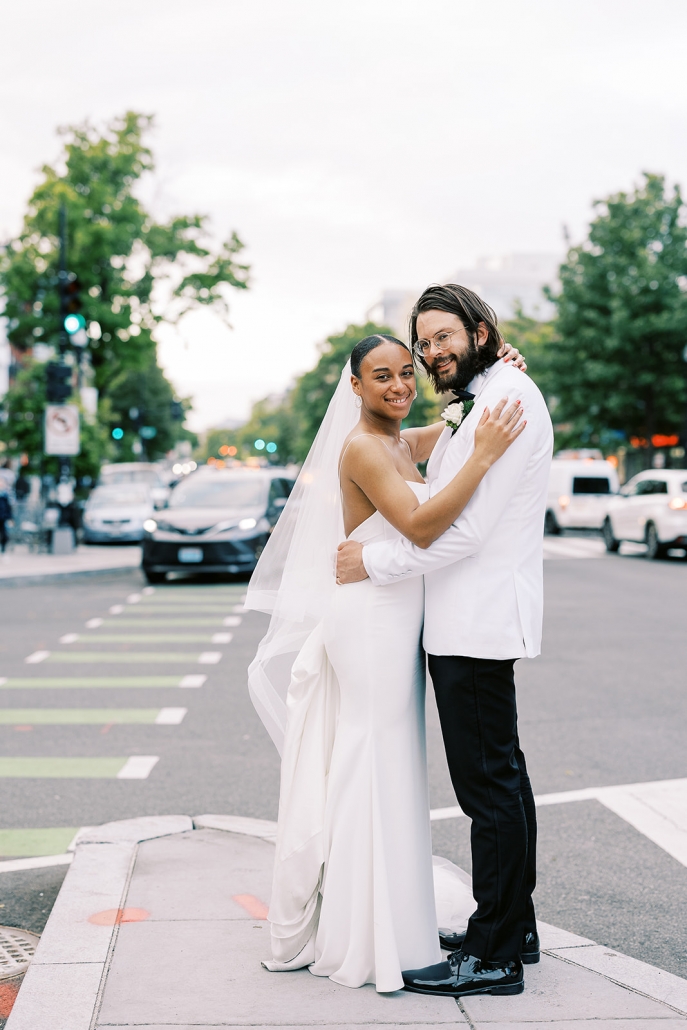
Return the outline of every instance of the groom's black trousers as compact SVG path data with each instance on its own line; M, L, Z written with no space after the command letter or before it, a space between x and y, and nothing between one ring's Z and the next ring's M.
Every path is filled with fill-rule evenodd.
M473 892L478 908L469 921L463 951L484 960L512 960L520 956L523 933L536 930L532 893L536 880L536 816L534 800L523 753L519 747L513 661L428 655L428 662L435 692L450 774L460 807L472 821L471 833Z

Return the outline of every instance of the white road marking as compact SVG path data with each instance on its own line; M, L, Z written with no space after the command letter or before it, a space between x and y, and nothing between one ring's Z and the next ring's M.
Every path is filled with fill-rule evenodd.
M68 644L76 642L79 640L79 635L76 633L68 633L59 638L59 643L64 644Z
M582 789L535 796L535 802L538 807L588 800L596 800L627 822L683 865L687 867L687 778L681 779ZM464 813L458 805L448 808L431 810L430 817L432 821L463 817Z
M25 663L30 664L37 664L43 661L50 655L50 651L44 650L46 651L40 650L42 651L37 651L25 658Z
M192 674L190 675L185 675L179 683L179 688L199 688L203 686L207 679L207 676L202 674Z
M233 615L227 617L223 619L223 625L229 627L235 627L240 625L242 621L240 616Z
M155 593L155 588L150 586L143 588L142 593L143 596L149 596Z
M92 618L85 623L86 628L93 629L98 628L102 625L104 620L101 618Z
M0 862L0 873L39 868L68 864L72 862L74 856L71 852L65 854L9 860Z
M119 605L114 605L109 608L109 614L114 615L118 615L125 611L124 605Z
M245 613L247 609L245 607L243 604L239 604L232 606L232 611L236 613Z
M226 644L230 643L234 635L230 633L219 632L212 635L211 639L211 643L216 644Z
M118 774L116 778L121 779L146 779L159 760L159 756L130 756L125 764Z
M155 724L160 725L177 725L181 723L187 713L188 709L181 707L167 707L161 709L155 719Z
M207 651L200 654L197 661L201 664L216 664L222 659L222 652Z
M3 686L7 681L7 677L0 677L0 686Z
M142 594L138 593L131 593L126 599L127 604L135 604L140 602Z

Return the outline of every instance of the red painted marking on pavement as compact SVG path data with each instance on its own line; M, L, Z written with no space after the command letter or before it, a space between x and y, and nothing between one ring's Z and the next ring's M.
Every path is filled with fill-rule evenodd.
M8 984L0 984L0 1018L7 1019L11 1012L19 990L20 983L10 983Z
M113 723L108 723L103 726L100 731L101 734L107 734L110 730L115 724Z
M268 916L268 906L264 904L261 900L251 895L246 894L234 895L233 900L247 911L252 918L262 920L266 920Z
M26 725L20 724L22 725L16 725L13 729L17 732L24 732L33 730L33 725Z
M88 917L88 920L91 924L103 926L111 926L125 923L143 921L149 918L150 914L147 910L139 908L127 908L123 909L111 909L98 912Z

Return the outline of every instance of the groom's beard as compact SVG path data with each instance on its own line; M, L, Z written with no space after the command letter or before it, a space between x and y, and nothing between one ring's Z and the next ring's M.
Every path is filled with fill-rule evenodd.
M430 365L425 366L430 379L437 393L445 393L465 389L472 379L485 368L484 357L474 341L470 339L468 348L459 355L451 354L449 355L452 360L447 370L440 376L435 369L435 363L447 355L441 355Z

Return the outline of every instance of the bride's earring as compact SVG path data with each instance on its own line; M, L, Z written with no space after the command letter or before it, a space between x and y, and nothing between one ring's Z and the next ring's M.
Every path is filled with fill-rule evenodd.
M357 394L355 401L355 403L357 408L361 408L362 406L362 398L358 395Z

